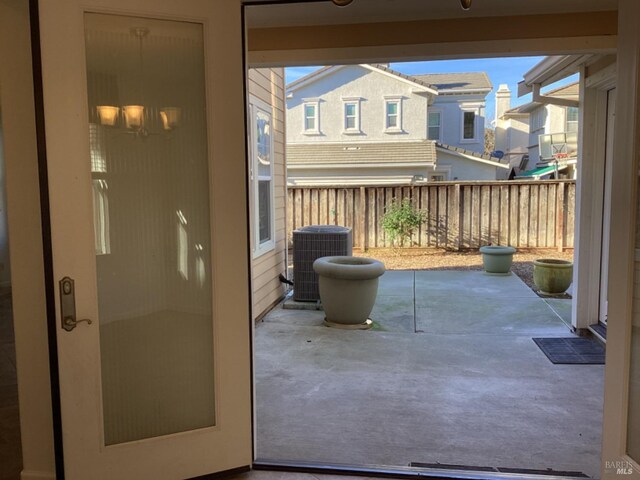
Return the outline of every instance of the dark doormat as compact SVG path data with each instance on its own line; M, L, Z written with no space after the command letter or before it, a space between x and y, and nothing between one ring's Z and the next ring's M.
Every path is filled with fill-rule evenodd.
M605 349L600 342L591 338L572 338L533 338L533 340L552 363L557 364L605 364Z

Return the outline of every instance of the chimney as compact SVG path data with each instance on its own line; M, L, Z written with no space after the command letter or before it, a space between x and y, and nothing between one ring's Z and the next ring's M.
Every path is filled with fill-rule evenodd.
M500 84L499 88L496 93L495 111L495 115L496 125L504 113L511 108L511 92L507 84Z

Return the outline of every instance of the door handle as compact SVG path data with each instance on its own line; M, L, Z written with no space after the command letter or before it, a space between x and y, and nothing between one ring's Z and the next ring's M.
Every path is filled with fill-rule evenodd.
M89 319L83 319L77 320L76 316L75 297L75 291L74 280L69 277L64 277L59 282L60 300L61 310L62 328L67 331L72 331L76 327L78 323L85 322L90 325L93 321Z

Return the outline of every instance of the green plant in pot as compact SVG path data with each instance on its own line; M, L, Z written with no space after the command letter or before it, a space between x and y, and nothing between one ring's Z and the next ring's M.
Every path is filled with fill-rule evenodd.
M425 220L425 213L415 208L412 204L409 199L405 199L401 202L394 198L391 203L386 209L382 219L382 226L389 239L395 247L404 247L407 242L410 241L411 237Z
M556 259L539 259L534 261L534 270L533 275L534 283L541 293L547 295L559 295L564 293L568 289L572 282L573 276L573 262Z

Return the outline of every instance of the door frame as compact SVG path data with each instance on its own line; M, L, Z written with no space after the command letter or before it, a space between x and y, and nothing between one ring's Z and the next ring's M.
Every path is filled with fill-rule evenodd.
M40 28L39 0L29 0L34 98L35 123L39 180L42 239L45 297L49 358L49 370L51 390L51 401L53 428L53 440L55 475L56 480L65 478L61 399L58 352L57 347L57 321L53 264L53 256L50 207L49 195L45 121L44 114L44 96Z
M41 199L41 221L43 229L43 249L44 255L47 316L49 328L49 337L51 341L53 327L54 338L56 325L55 316L55 301L53 285L53 274L51 269L50 220L48 214L49 210L46 181L46 152L42 143L44 139L44 121L41 102L42 89L41 85L42 77L41 66L39 60L39 38L37 34L38 16L37 0L29 0L31 11L32 35L32 51L34 87L34 94L36 98L36 123L38 146L38 162L40 167ZM63 474L61 433L56 425L60 420L59 410L56 415L56 403L59 403L59 396L54 393L58 387L57 372L57 348L50 348L50 370L52 386L52 394L51 399L54 416L54 441L56 456L56 471L60 467ZM623 138L616 138L616 145L629 152L637 154L637 140L630 134ZM616 245L629 247L631 239L627 228L626 235L622 234L616 235ZM630 75L638 71L638 62L636 57L631 63L626 65L620 74ZM635 191L633 186L627 181L623 191L618 195L628 199L632 198ZM627 116L631 117L638 114L639 103L636 94L634 97L633 107L627 108ZM624 215L619 210L616 216L616 223L624 224L624 221L634 220L631 215ZM622 294L622 290L617 299L625 300L625 305L621 307L621 313L630 314L630 306ZM636 93L630 81L624 84L625 93ZM628 287L632 279L627 271L623 282ZM617 179L624 178L619 171L614 173ZM625 267L619 258L615 265ZM630 48L626 52L628 57L632 53ZM613 384L618 385L620 380L616 380ZM630 32L625 32L625 36L630 36ZM624 294L629 294L629 290L624 290ZM623 335L618 341L626 339ZM44 188L41 182L45 179ZM629 258L627 253L625 259Z
M638 192L638 171L640 152L640 50L640 35L635 20L640 17L640 3L634 0L619 0L619 44L625 47L618 49L617 66L617 98L625 101L618 101L616 107L616 127L614 141L614 158L620 159L613 162L612 171L613 184L612 197L610 251L616 253L609 258L608 316L610 321L607 327L607 338L609 346L613 345L617 348L608 348L606 353L602 456L604 461L620 461L633 465L634 473L627 478L640 478L640 466L626 454L627 415L629 406L628 395L630 364L634 279L635 249L635 238L637 226ZM615 469L609 471L603 464L603 480L617 478Z

